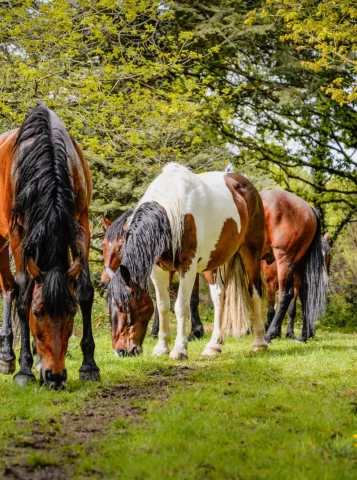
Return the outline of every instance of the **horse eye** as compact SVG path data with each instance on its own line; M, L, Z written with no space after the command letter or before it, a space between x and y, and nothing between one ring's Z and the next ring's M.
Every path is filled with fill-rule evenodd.
M33 313L36 319L40 319L40 315L38 311L36 310L34 310Z

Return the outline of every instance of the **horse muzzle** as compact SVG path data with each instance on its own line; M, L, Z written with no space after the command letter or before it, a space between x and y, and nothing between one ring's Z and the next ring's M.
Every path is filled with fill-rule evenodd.
M128 349L120 348L116 350L114 348L114 352L116 356L121 357L132 356L136 356L142 354L143 351L142 348L135 345L133 345Z
M54 374L50 369L46 369L44 373L44 375L42 370L41 369L40 378L40 385L45 385L55 390L61 390L65 388L67 377L67 371L65 368L62 373L58 374Z

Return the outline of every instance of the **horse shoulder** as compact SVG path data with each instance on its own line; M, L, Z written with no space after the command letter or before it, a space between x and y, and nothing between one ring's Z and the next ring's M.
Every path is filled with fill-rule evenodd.
M13 147L19 129L14 130L3 133L0 137L0 235L5 238L7 238L9 234L9 227L11 212L13 201L13 185L12 181L13 171Z

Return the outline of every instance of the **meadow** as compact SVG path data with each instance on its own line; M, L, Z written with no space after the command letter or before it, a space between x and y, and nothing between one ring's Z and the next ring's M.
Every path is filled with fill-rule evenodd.
M189 361L176 363L167 358L152 358L151 353L155 343L151 337L145 340L143 357L118 359L112 353L104 301L100 299L95 302L94 319L97 362L101 369L101 384L79 383L77 371L81 360L79 323L74 331L67 356L68 381L66 390L58 392L33 384L21 389L12 382L12 377L0 376L0 452L2 478L61 479L71 478L184 479L283 479L342 479L355 478L357 465L357 333L332 330L320 327L315 338L306 345L283 339L275 341L268 351L253 353L251 349L252 336L226 340L222 354L219 358L209 359L199 356L208 338L189 344ZM209 324L211 312L207 307L202 316Z

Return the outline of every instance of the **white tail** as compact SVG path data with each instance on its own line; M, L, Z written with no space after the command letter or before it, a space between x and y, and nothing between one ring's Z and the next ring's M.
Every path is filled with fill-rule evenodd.
M231 334L236 337L247 334L251 329L251 319L250 315L251 309L251 299L248 290L248 284L246 272L240 254L237 252L228 263L221 267L221 272L223 284L223 302L221 314L221 329L222 335Z

